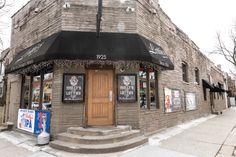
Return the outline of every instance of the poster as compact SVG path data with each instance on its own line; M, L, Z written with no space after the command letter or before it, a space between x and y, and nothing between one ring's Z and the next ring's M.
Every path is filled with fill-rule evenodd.
M165 112L171 112L180 111L182 107L181 106L181 99L180 90L176 89L172 89L166 88L164 89L165 97L165 108L164 106Z
M172 112L172 94L171 89L167 88L164 88L165 98L165 107L164 105L165 112Z
M172 111L180 111L182 109L181 104L181 99L180 90L176 89L172 89Z
M231 97L229 98L230 102L230 106L236 106L235 103L236 105L235 101L235 97Z
M19 129L33 133L34 133L35 119L35 111L33 110L23 109L19 109L18 112L18 117L17 128Z
M66 102L66 101L71 102L83 101L84 99L84 75L80 74L64 74L63 85L63 101Z
M186 105L186 111L193 110L197 109L196 108L196 94L191 92L187 92L185 93Z
M46 125L45 130L48 133L50 133L50 116L51 116L49 111L43 110L36 110L35 113L35 124L34 133L38 135L39 134L43 131L43 127L44 123Z
M123 74L125 75L121 74L123 75L118 75L118 87L117 85L118 89L118 101L123 102L133 102L137 100L137 90L136 85L137 87L136 79L136 75L130 74Z

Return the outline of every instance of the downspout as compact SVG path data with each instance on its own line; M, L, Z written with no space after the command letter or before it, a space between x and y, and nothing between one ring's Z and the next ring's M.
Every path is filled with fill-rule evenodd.
M102 7L103 1L102 0L98 0L98 11L96 17L96 21L97 19L96 24L96 35L98 39L100 35L100 27L102 19Z

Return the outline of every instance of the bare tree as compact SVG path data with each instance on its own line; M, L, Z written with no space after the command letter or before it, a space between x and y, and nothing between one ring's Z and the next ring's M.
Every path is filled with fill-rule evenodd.
M4 8L6 4L6 0L0 0L0 9Z
M4 48L4 40L3 36L7 35L5 33L5 31L8 27L9 29L9 23L4 20L3 21L3 17L6 15L9 16L10 10L12 7L15 0L0 0L0 53Z
M235 69L236 67L236 27L233 27L233 30L232 28L228 37L228 40L223 40L222 35L219 33L216 34L217 40L217 42L216 49L212 52L209 54L217 54L223 56L227 62L228 61ZM236 75L236 72L233 72L231 69L231 73L235 75Z

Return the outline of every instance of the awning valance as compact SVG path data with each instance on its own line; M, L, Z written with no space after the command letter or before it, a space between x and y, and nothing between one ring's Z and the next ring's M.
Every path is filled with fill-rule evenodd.
M160 46L153 42L137 34L125 33L101 33L99 38L96 37L96 32L79 32L64 31L54 34L38 43L18 53L11 63L6 69L6 73L10 73L22 68L45 61L53 60L57 59L76 60L105 60L118 61L122 60L131 61L141 61L152 63L161 66L166 69L174 69L174 66L167 54L163 50Z
M203 79L202 80L202 84L204 88L213 89L214 87L207 81Z
M227 92L228 91L224 89L216 86L214 84L213 86L214 88L209 91L212 92L219 92L219 93L223 92Z

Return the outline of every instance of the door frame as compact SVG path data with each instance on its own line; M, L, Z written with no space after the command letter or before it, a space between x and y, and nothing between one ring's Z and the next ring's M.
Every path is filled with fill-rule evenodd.
M89 88L88 82L89 74L88 76L88 71L91 70L111 70L113 75L113 124L111 124L117 126L116 114L117 112L116 111L117 107L116 102L117 99L116 98L117 93L116 93L117 91L115 90L117 85L116 86L115 68L114 70L113 66L105 66L101 67L100 65L92 65L88 67L85 70L85 97L84 112L84 116L83 127L87 127L89 126L88 123L88 86Z

